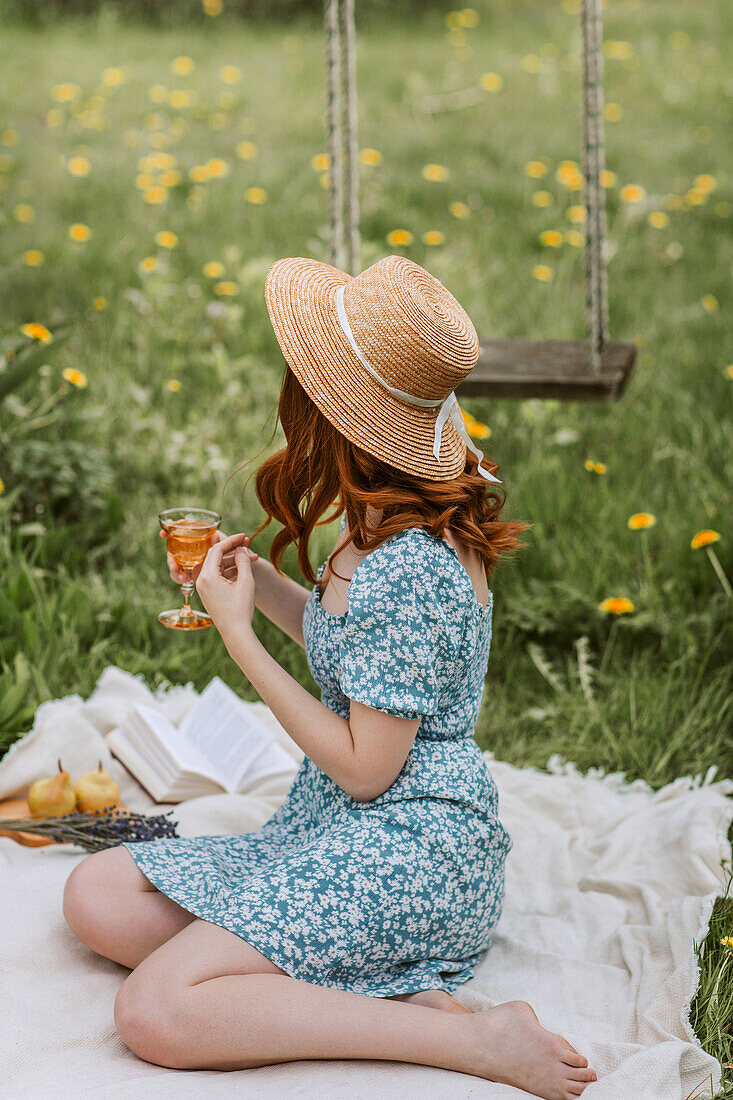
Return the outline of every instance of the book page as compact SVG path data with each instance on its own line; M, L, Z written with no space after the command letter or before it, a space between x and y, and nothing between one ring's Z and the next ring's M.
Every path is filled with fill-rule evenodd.
M287 751L273 738L270 744L257 757L252 765L242 777L237 788L237 793L246 793L256 784L260 782L266 782L272 779L293 774L297 768L296 763Z
M270 730L250 713L246 705L219 677L214 677L185 717L179 731L216 773L228 791L235 791L240 780L256 759L269 745L273 738Z
M179 769L202 776L222 786L224 781L217 768L213 767L211 762L187 736L157 709L135 703L133 709L138 712L161 747L162 753L155 751L156 747L152 742L145 749L165 767L165 757L169 757Z

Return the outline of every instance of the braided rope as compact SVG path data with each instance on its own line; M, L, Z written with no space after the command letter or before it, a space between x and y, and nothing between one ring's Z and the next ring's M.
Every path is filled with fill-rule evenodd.
M324 0L324 10L326 49L326 125L327 151L330 159L329 168L329 196L330 264L343 270L344 262L343 187L340 93L339 21L338 0Z
M605 192L601 180L605 165L603 119L601 0L583 0L581 11L583 70L583 170L585 178L586 234L585 257L585 286L586 324L592 370L597 374L601 370L602 354L608 338L608 318L607 283L604 253L606 230Z
M357 101L355 31L355 0L340 0L340 25L343 67L343 134L345 150L346 231L347 270L353 275L359 272L360 248L359 214L358 122Z

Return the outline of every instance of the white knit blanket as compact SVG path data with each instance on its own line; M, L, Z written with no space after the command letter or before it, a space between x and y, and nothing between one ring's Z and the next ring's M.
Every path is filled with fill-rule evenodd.
M622 774L581 773L553 756L546 772L511 766L485 754L499 788L501 816L515 842L507 862L506 902L493 942L470 980L457 991L456 998L477 1011L514 998L530 1001L543 1025L564 1036L587 1057L600 1078L582 1093L586 1100L673 1100L714 1096L720 1086L720 1064L701 1049L689 1022L689 1006L699 981L694 946L705 935L714 898L725 880L721 862L731 857L726 835L733 812L733 780L713 782L714 766L704 777L680 778L654 793L642 780L627 784ZM85 853L73 845L26 848L0 836L0 983L3 1009L0 1030L0 1096L53 1100L92 1096L141 1098L236 1097L240 1100L281 1100L285 1097L361 1100L473 1098L504 1100L529 1096L521 1090L442 1069L379 1061L302 1061L242 1071L179 1071L155 1066L136 1057L121 1041L113 1021L114 994L129 970L97 955L77 940L62 918L63 883ZM40 706L32 731L12 747L0 765L0 799L23 795L34 779L54 773L58 756L74 778L102 761L118 780L124 801L133 809L150 811L152 800L108 750L104 739L133 701L157 707L178 722L197 696L192 686L163 686L153 695L141 678L110 665L87 701L75 694ZM215 795L176 805L174 815L184 836L254 830L266 821L285 797L290 782L279 782L248 796ZM262 703L254 704L292 756L294 772L303 754Z

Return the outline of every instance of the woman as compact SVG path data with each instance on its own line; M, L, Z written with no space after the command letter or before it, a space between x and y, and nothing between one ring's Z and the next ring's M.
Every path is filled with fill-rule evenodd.
M86 857L70 875L64 897L64 914L73 931L95 951L132 969L115 1001L115 1022L125 1043L143 1059L168 1067L235 1069L301 1059L385 1059L431 1065L511 1084L552 1100L579 1096L595 1075L568 1041L542 1027L528 1003L514 1000L474 1014L451 998L491 942L504 897L504 864L513 842L498 817L498 790L473 737L489 655L493 599L486 583L500 554L515 547L526 524L498 520L503 501L485 488L498 481L466 434L453 391L477 362L478 342L471 320L443 285L410 260L392 255L355 277L305 258L281 260L268 273L265 291L270 318L287 363L279 409L287 445L257 471L257 495L269 517L282 522L266 563L251 551L245 533L219 537L197 575L197 590L234 660L305 755L287 799L257 833L129 843ZM322 699L318 701L268 654L251 629L255 606L304 648ZM308 557L309 535L341 512L341 535L315 576ZM277 571L284 549L294 541L308 590Z

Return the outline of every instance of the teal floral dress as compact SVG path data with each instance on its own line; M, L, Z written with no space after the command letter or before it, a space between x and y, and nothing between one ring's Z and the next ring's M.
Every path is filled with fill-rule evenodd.
M348 588L348 611L340 616L321 607L317 585L310 594L302 617L307 659L325 706L348 719L351 699L392 715L422 720L405 764L390 788L371 801L358 803L306 756L283 803L265 825L253 833L163 839L125 844L141 871L161 891L191 913L239 935L288 974L311 983L381 998L435 988L451 992L470 978L481 954L488 948L503 905L505 860L513 842L498 817L498 788L471 733L478 715L491 642L493 597L482 607L452 545L420 528L410 528L388 539L359 563Z

